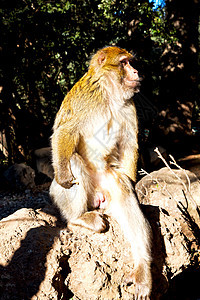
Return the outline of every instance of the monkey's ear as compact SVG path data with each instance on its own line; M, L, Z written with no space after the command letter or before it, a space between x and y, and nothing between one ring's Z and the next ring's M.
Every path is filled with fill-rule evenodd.
M105 62L106 58L106 55L104 53L100 53L97 60L99 64L100 65L101 65Z

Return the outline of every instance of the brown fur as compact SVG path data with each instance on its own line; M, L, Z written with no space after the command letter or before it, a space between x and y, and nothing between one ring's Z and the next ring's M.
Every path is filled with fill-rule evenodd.
M150 266L151 262L150 239L150 231L149 226L141 211L130 181L136 181L138 144L137 140L138 126L135 106L131 98L139 89L139 79L137 71L130 66L129 61L132 57L126 50L115 47L109 47L101 49L93 56L88 71L74 86L65 98L56 117L52 139L52 149L55 178L50 189L50 193L65 219L72 224L84 226L97 232L104 232L108 226L105 216L92 209L103 208L106 213L116 218L131 246L134 262L135 273L130 277L135 282L138 299L149 299L151 288L151 277Z

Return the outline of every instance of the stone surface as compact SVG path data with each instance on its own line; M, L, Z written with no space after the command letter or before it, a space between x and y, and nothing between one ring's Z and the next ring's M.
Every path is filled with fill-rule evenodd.
M117 222L109 218L109 231L99 234L74 225L70 231L61 220L58 212L53 205L48 204L41 208L22 208L0 221L0 300L17 300L30 299L34 300L65 299L107 299L121 299L125 300L134 299L134 285L127 285L125 281L126 276L133 270L134 266L133 262L130 258L130 248L123 236ZM153 290L152 299L161 299L170 284L170 288L175 287L172 291L173 297L166 295L164 299L198 299L199 295L196 289L198 286L195 282L191 282L191 286L185 283L181 285L183 291L185 286L193 298L184 298L186 292L181 297L174 280L188 270L195 274L195 279L199 281L199 238L197 212L188 196L187 200L188 204L186 208L186 199L182 192L183 187L169 170L165 168L144 177L136 186L140 201L143 203L142 208L152 227L153 235L152 249L153 253L152 273L153 277ZM191 185L190 190L195 202L199 204L200 185L195 175L189 172L188 176ZM182 172L175 171L187 185L188 180Z
M6 179L9 183L11 187L18 188L18 189L31 188L35 187L35 180L34 182L35 175L35 171L29 166L23 163L19 163L21 164L15 164L9 167L4 173L4 175Z
M50 178L53 179L54 175L53 166L52 168L52 163L51 148L49 147L44 147L46 148L41 148L34 151L34 155L35 155L37 171L40 173L44 174Z

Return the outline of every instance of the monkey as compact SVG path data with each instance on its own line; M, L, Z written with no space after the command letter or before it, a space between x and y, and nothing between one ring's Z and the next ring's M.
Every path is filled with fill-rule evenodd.
M134 270L129 279L135 284L135 298L142 300L150 299L152 286L151 265L151 230L148 222L142 212L134 188L136 180L138 153L138 125L136 109L132 98L134 94L140 91L140 78L137 71L132 65L133 56L127 50L114 46L109 46L97 51L91 59L88 70L85 74L72 88L65 97L56 116L51 139L52 151L52 160L54 171L54 178L50 187L50 196L59 209L68 226L83 226L98 233L107 231L109 225L107 216L114 217L119 224L125 237L129 241L134 265Z

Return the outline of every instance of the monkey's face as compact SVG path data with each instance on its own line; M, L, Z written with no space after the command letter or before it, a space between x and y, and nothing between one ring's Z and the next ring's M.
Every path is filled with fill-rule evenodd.
M138 71L131 66L129 58L128 58L125 56L124 56L120 58L121 67L123 72L123 78L124 84L127 88L128 87L135 89L137 86L137 89L140 85L140 79L138 75Z

